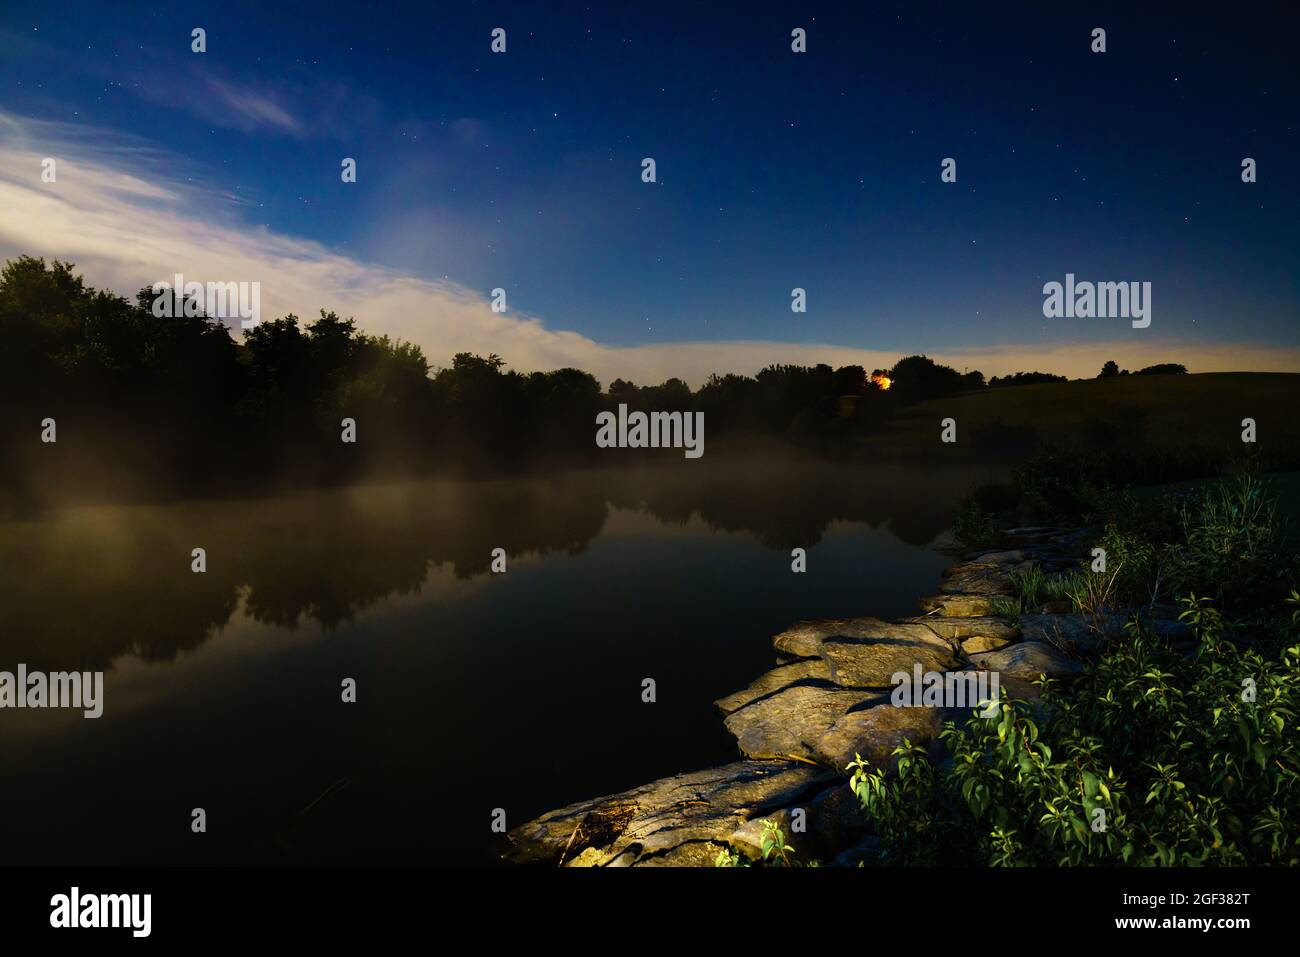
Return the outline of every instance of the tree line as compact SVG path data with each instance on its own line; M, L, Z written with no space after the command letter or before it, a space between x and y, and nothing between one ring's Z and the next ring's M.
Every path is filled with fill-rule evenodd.
M592 374L573 368L525 373L507 369L502 357L458 353L447 366L433 368L419 346L365 333L354 321L324 310L310 322L293 315L257 323L238 343L222 322L178 308L169 318L154 316L154 292L142 288L133 300L88 286L70 263L23 256L7 262L0 273L0 394L9 413L0 426L0 450L14 473L36 464L34 423L54 419L61 447L44 458L122 473L134 469L189 486L281 476L297 480L343 479L367 470L421 470L430 468L509 469L595 457L593 434L596 413L623 403L646 410L704 411L710 433L759 432L809 442L881 421L902 404L987 387L982 372L960 372L920 355L902 358L891 368L771 365L754 375L716 374L695 391L679 378L644 387L616 378L605 391ZM347 416L358 422L359 442L341 449L340 422ZM1060 378L1023 372L987 383L995 387Z

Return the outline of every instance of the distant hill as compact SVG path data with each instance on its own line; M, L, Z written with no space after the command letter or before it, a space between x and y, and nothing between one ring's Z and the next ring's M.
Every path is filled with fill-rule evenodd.
M1241 447L1242 419L1249 417L1256 421L1258 445L1273 452L1300 452L1300 374L1243 372L1109 377L980 390L920 402L900 410L867 440L879 454L928 455L939 447L940 421L947 416L957 419L959 457L1018 452L1038 442L1102 447L1120 442L1166 449Z

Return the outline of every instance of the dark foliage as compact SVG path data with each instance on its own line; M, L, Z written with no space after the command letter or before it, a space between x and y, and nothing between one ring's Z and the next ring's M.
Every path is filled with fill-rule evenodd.
M1048 373L1036 372L1021 372L1001 377L994 376L988 383L990 388L1023 385L1028 385L1051 382L1063 382L1068 381L1067 377Z

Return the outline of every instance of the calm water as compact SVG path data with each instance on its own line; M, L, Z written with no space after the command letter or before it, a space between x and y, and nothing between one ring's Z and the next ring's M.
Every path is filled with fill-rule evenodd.
M106 670L104 717L86 721L77 710L0 710L0 857L5 863L302 862L491 863L500 848L489 827L492 808L505 807L511 827L551 807L733 759L737 753L711 702L745 685L773 662L769 637L800 617L913 614L917 596L931 592L947 559L934 548L960 494L984 474L788 463L709 465L691 462L614 472L587 472L493 482L433 481L231 501L64 509L0 523L0 670ZM791 574L789 549L808 548L809 573ZM488 572L494 546L510 554L506 575ZM190 572L190 550L207 548L208 573ZM191 834L190 811L207 809L208 834ZM341 703L340 682L357 680L358 703ZM658 702L641 703L641 681L657 681Z

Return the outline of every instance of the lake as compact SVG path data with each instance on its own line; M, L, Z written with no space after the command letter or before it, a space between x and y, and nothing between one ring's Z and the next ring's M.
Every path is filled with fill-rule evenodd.
M934 592L948 558L937 547L962 493L988 476L986 470L851 466L793 460L684 461L679 458L638 468L581 471L475 482L445 479L167 504L62 507L0 521L0 670L104 670L104 714L95 721L62 709L0 709L0 784L4 861L9 864L273 863L493 863L504 840L490 831L492 809L504 808L511 827L557 806L735 759L738 753L711 702L742 687L774 663L770 637L801 617L914 615L917 597ZM807 548L807 573L791 573L793 547ZM191 810L206 810L207 833L191 833ZM191 550L206 550L207 572L191 572ZM507 553L506 573L491 573L492 549ZM341 701L345 678L356 680L357 702ZM645 677L656 682L656 702L641 701Z

